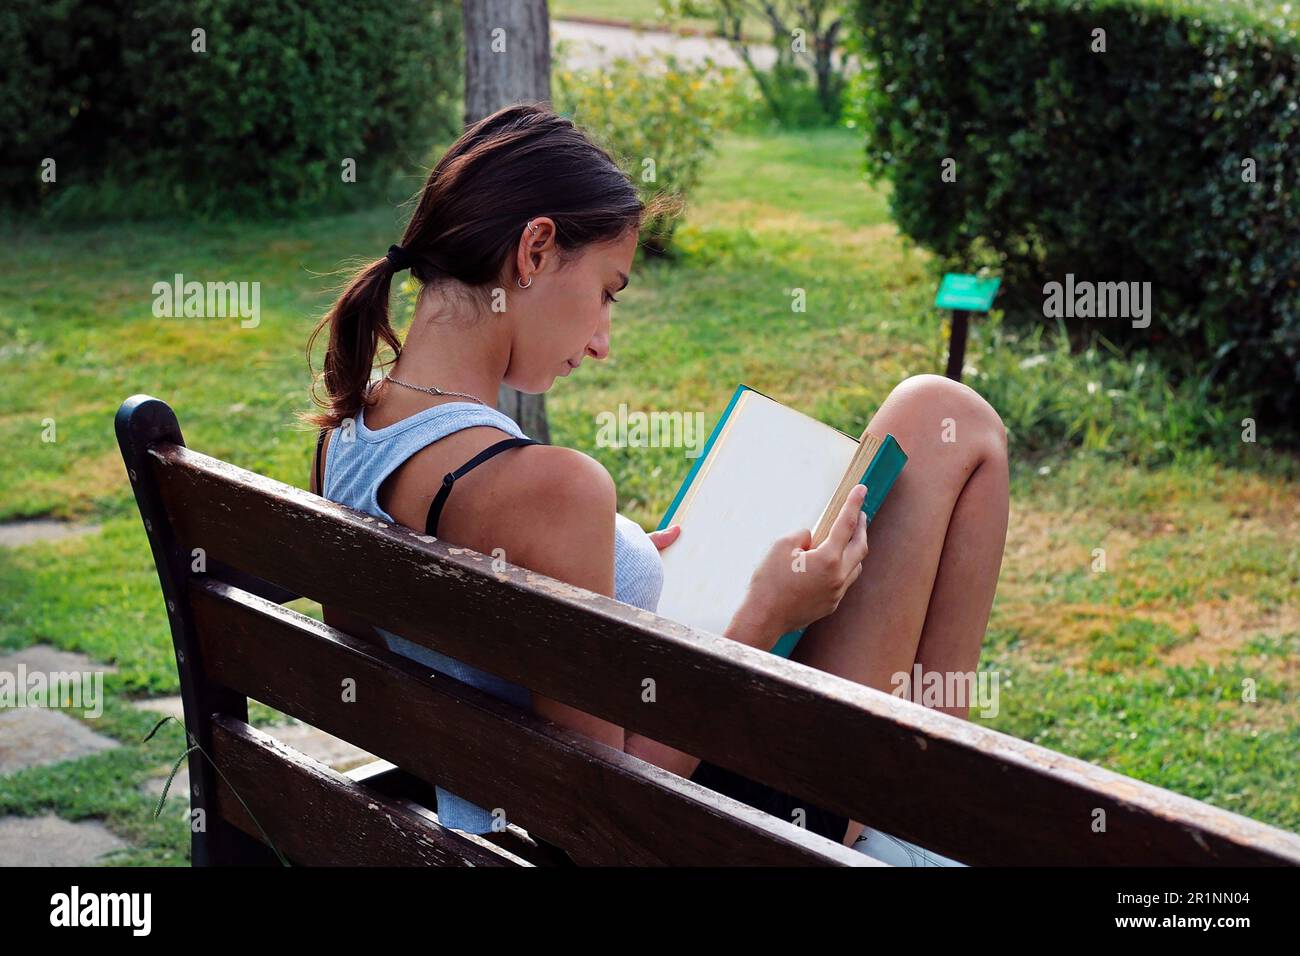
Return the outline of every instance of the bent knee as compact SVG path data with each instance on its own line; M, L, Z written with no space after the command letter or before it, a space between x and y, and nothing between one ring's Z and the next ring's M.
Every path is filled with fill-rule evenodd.
M1007 442L1006 429L998 413L986 399L969 386L940 375L927 373L908 377L898 384L887 399L886 404L918 426L950 431L954 439L963 433L975 435L990 441L990 451L1005 456Z

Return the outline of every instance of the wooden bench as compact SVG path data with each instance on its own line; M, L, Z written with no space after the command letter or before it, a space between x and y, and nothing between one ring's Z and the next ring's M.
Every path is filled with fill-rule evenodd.
M122 405L115 420L118 440L155 560L172 631L188 733L221 772L196 752L190 755L191 801L206 825L192 836L193 864L406 865L659 864L682 865L878 865L860 853L568 730L281 605L302 595L546 695L968 864L1298 864L1299 836L554 580L424 536L186 448L176 418L163 401L137 394ZM292 750L248 724L247 700L257 700L346 740L386 761L344 776ZM482 838L439 826L432 798L434 782L484 807L504 809L506 828ZM1093 832L1101 811L1106 832Z

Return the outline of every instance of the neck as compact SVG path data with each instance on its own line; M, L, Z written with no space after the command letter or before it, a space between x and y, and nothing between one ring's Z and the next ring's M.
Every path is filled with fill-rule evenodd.
M391 371L393 377L407 383L472 395L494 408L509 363L510 341L509 329L500 315L483 315L464 307L453 310L445 299L430 290L421 300L400 355ZM459 396L441 397L399 387L386 390L385 400L421 407L451 401L469 401Z

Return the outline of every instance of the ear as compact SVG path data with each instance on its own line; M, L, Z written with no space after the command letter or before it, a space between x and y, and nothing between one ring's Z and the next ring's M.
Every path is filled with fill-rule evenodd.
M558 250L555 239L556 227L552 219L545 216L537 216L527 222L521 230L516 253L516 276L526 283L531 276L550 267L551 262L558 258Z

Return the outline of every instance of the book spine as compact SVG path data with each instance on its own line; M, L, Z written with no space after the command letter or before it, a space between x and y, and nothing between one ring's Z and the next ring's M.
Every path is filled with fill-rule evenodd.
M869 522L873 520L907 461L907 457L893 436L887 435L860 482L867 485L868 491L862 510L866 513Z

